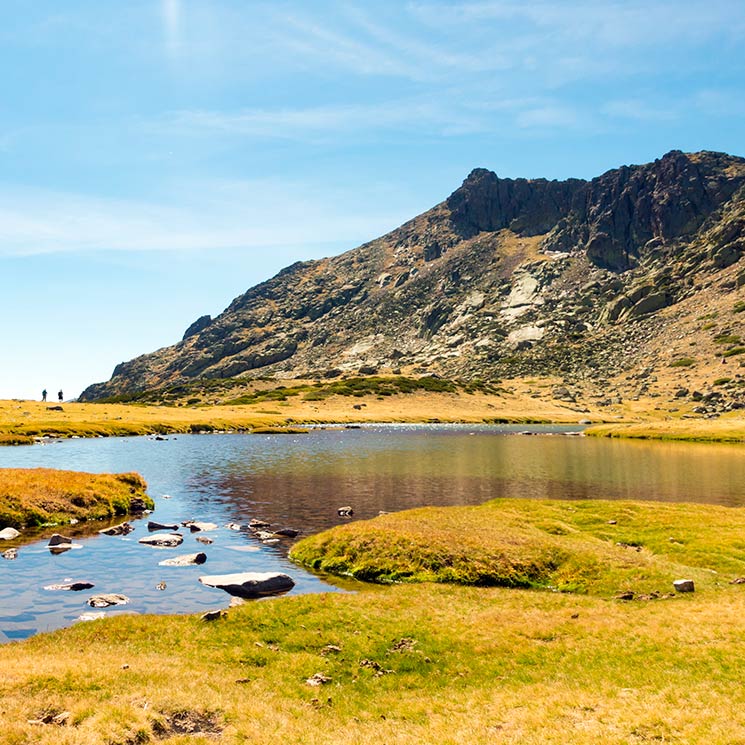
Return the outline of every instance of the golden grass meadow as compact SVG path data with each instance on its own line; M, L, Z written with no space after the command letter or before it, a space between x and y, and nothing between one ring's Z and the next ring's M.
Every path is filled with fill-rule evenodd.
M360 743L745 743L742 636L745 626L745 562L745 510L707 505L588 501L495 500L476 507L422 508L344 525L300 541L292 548L292 560L317 572L347 578L355 592L282 597L230 607L214 622L195 616L142 616L122 614L0 646L0 742L9 744L132 745L140 743ZM32 401L0 403L0 432L7 437L86 436L296 428L301 424L400 421L444 421L607 421L594 427L596 435L743 440L743 419L726 415L717 420L664 419L637 401L610 421L599 410L586 413L525 393L537 385L532 380L498 393L416 391L406 395L329 396L317 401L294 395L223 405L65 404L61 412ZM101 476L7 469L0 473L0 507L20 524L44 522L119 512L128 504L117 496L142 492L137 475ZM695 581L695 593L674 593L672 582L683 577ZM85 501L92 488L102 499Z
M273 743L418 743L544 743L745 742L742 633L745 608L745 586L731 583L745 571L745 512L737 508L599 502L493 501L480 507L405 512L345 526L297 544L296 555L323 558L369 541L368 566L398 567L408 581L388 586L360 584L357 592L279 598L232 607L219 619L208 623L197 616L118 616L0 646L2 739L6 743ZM424 564L432 581L432 544L444 560L446 547L464 563L499 566L497 575L457 578L459 584L424 581L410 568ZM529 558L539 571L526 581L512 582L511 568ZM570 566L575 592L560 592L549 585ZM671 582L681 576L696 580L696 593L674 594ZM406 550L391 559L379 534L391 543L406 541ZM616 590L635 592L633 600L615 600ZM475 579L483 584L524 584L513 588L467 584Z

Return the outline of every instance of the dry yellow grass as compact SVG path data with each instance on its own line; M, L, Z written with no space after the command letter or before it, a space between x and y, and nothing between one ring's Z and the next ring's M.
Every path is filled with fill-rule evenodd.
M487 423L498 422L578 423L585 420L610 425L591 429L588 433L599 435L745 441L745 415L734 413L715 419L689 418L694 404L690 402L664 404L665 398L624 399L622 404L599 408L591 396L579 389L577 403L554 400L552 390L563 382L555 378L502 380L498 393L483 393L417 391L405 394L382 396L371 394L362 396L334 395L315 400L303 394L289 396L284 400L266 400L238 405L218 403L207 405L80 404L67 402L60 411L43 403L31 401L0 401L0 444L24 442L27 437L113 436L212 431L251 431L267 428L309 424L404 422L414 423L441 422ZM661 376L660 383L671 397L677 381ZM278 383L257 382L250 390L269 389ZM617 425L634 425L628 428Z
M566 406L561 406L549 399L532 399L519 390L499 396L480 394L419 392L380 399L372 395L361 398L335 395L323 401L310 401L298 396L282 401L266 401L240 406L221 405L198 407L66 403L61 411L50 410L44 403L28 401L0 401L0 434L43 436L113 436L117 435L243 429L294 424L366 422L424 422L431 421L454 422L512 421L575 422L587 415Z
M252 604L230 610L223 620L208 624L195 617L118 617L0 647L0 712L4 745L127 745L165 740L172 743L277 743L377 745L381 743L570 743L574 744L667 742L734 743L745 741L742 628L745 611L745 589L731 586L718 594L638 604L532 591L419 585L348 595L302 596ZM324 685L312 688L305 681L317 672L331 679ZM30 723L58 715L63 724Z
M719 442L745 442L745 417L728 415L718 419L682 419L620 424L605 424L592 426L586 430L586 434L593 436L644 439L687 440Z
M37 468L33 469L0 469L0 528L9 527L21 528L69 522L71 518L78 520L98 519L129 513L133 500L142 500L147 507L153 507L152 500L145 494L146 484L137 473L117 474L94 474L62 470Z

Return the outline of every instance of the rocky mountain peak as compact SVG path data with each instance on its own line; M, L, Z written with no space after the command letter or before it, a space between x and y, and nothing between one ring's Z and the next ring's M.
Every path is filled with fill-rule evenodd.
M476 168L446 200L384 236L338 256L293 264L235 299L220 316L198 318L178 344L118 365L110 381L89 387L81 398L90 400L198 378L268 375L279 377L336 375L367 370L430 372L466 378L487 378L507 374L576 374L590 370L609 375L634 361L635 345L622 341L658 315L721 281L727 292L741 293L741 258L745 252L745 159L714 152L684 153L675 149L652 163L619 167L591 180L502 179L488 169Z

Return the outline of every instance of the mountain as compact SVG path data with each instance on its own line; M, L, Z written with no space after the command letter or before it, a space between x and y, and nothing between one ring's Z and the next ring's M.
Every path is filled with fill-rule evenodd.
M672 151L650 164L619 167L591 180L504 179L485 169L475 169L446 200L384 236L333 258L296 263L238 297L215 319L205 315L189 326L180 342L116 366L110 381L87 387L80 400L97 400L202 378L271 377L333 378L340 375L381 373L434 374L467 380L517 376L556 376L598 384L634 369L648 370L694 358L709 368L727 354L735 361L740 340L736 332L745 317L737 312L745 283L745 159L721 153ZM709 309L717 320L706 330L700 318ZM695 355L685 344L695 336ZM724 347L716 336L730 339Z

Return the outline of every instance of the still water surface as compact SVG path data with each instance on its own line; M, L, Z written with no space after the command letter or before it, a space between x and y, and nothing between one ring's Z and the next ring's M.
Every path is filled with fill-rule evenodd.
M147 518L135 522L136 531L123 538L92 534L90 525L66 529L83 548L52 556L44 540L21 547L16 561L0 560L0 640L19 638L73 623L82 613L94 612L85 602L94 593L123 593L131 599L130 605L108 609L105 613L191 613L224 607L230 598L222 591L201 586L197 576L245 571L283 571L297 581L292 593L338 591L337 587L293 565L286 557L290 542L264 546L249 534L223 528L227 522L246 523L257 516L277 527L294 527L307 535L346 521L337 515L337 507L348 504L354 507L354 520L374 517L381 510L392 511L426 505L477 504L495 497L578 499L596 498L702 502L732 506L745 505L745 449L741 446L659 442L653 443L562 436L573 427L530 427L545 436L519 436L526 426L400 425L314 431L307 435L199 435L170 437L165 442L142 437L62 441L29 447L0 448L0 467L46 467L98 472L138 471L146 478L157 508L151 518L167 524L192 519L217 523L221 528L208 534L215 542L204 547L186 529L181 547L157 550L137 543L147 533ZM159 567L159 560L203 550L209 558L201 567ZM42 587L72 579L93 581L95 589L78 593L45 591ZM166 590L155 588L163 580Z

